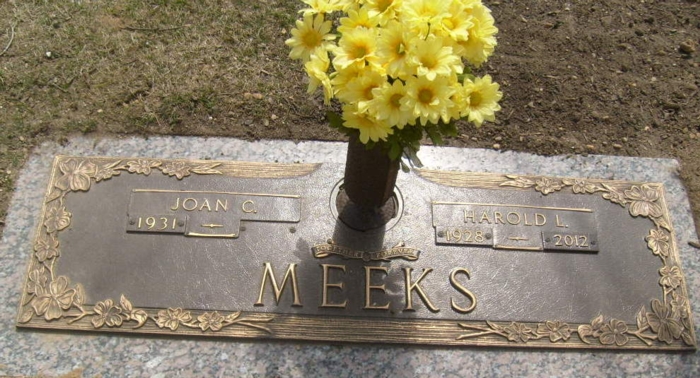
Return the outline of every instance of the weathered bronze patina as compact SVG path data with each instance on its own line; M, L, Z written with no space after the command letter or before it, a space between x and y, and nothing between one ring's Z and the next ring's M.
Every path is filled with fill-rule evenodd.
M330 164L274 164L153 159L57 156L29 262L17 323L20 327L184 335L332 341L569 348L602 348L656 350L694 350L696 342L686 286L661 184L582 179L482 174L417 170L399 176L394 192L395 214L389 221L360 231L339 219L338 198L344 167Z

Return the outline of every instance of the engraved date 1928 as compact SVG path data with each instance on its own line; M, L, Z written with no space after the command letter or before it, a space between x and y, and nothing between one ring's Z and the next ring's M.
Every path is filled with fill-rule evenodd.
M438 243L451 244L476 245L492 245L493 241L493 233L491 229L474 227L437 227L437 239Z

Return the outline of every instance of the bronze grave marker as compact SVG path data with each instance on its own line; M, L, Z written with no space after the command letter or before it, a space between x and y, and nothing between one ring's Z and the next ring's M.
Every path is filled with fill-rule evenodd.
M598 180L415 170L399 176L395 193L398 214L386 225L367 231L356 231L338 218L335 198L342 189L343 166L331 164L281 164L126 158L59 156L55 160L30 261L17 320L18 327L266 339L567 348L610 348L656 350L695 350L696 343L687 290L661 184Z

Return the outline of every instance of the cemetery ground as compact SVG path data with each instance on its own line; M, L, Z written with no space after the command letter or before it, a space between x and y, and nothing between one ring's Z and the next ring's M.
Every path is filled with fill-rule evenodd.
M45 141L65 143L75 134L85 134L95 138L107 137L167 135L221 136L247 139L344 140L342 135L328 128L321 94L307 95L305 76L299 63L288 59L285 42L303 4L297 0L215 1L171 0L142 0L57 2L0 0L0 232L18 174L32 150ZM496 123L487 123L479 130L466 123L459 123L459 137L447 141L450 146L519 151L547 155L601 154L678 159L681 163L680 174L688 190L697 225L700 221L700 4L697 0L523 1L484 1L492 10L500 31L496 56L475 72L492 74L504 93Z

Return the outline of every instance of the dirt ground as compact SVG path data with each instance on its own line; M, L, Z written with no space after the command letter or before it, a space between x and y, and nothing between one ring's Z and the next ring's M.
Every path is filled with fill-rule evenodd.
M297 140L342 140L342 136L328 129L321 97L307 95L301 65L288 59L285 41L303 3L296 0L270 0L244 1L132 0L89 2L29 2L0 0L0 231L16 177L32 148L46 140L64 141L76 132L100 136L129 134L212 135L250 139L277 138ZM448 141L453 146L514 150L546 155L598 154L674 158L683 163L680 174L687 187L698 225L700 208L700 3L696 0L612 0L540 1L484 1L492 10L500 31L496 54L483 69L501 83L504 96L498 122L476 129L461 123L459 138Z

